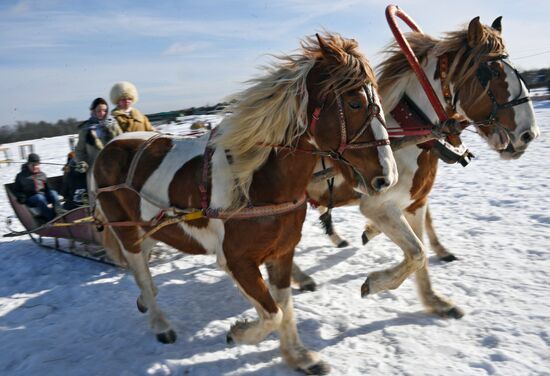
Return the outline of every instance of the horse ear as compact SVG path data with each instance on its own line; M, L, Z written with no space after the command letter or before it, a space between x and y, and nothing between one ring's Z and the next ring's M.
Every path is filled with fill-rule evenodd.
M473 48L480 42L483 30L482 31L482 26L480 22L480 17L478 16L471 20L468 27L468 44L470 48Z
M500 33L502 32L502 26L501 24L502 16L498 16L493 22L491 26L494 29Z
M324 57L328 59L331 59L339 63L341 62L342 56L336 50L332 48L330 44L325 41L323 37L317 33L314 35L316 35L321 52Z

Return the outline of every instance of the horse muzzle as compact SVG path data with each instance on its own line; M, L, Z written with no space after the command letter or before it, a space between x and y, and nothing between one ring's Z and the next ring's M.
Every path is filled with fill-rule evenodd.
M526 130L528 131L523 132L516 141L516 146L513 141L509 143L506 148L498 151L500 155L501 159L507 160L511 160L520 158L524 153L531 142L537 138L539 134L530 130Z

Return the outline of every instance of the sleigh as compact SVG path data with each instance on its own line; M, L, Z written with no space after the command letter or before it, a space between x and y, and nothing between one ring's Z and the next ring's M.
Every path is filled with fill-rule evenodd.
M8 217L7 223L10 233L4 234L4 237L12 237L28 235L34 243L42 247L54 250L117 267L127 267L118 261L111 258L102 245L102 233L92 218L92 214L89 206L81 206L57 216L52 221L46 222L40 217L35 209L18 202L13 190L14 183L4 185L10 205L13 209L15 216ZM167 262L182 257L181 253L164 249L153 248L150 259L151 265ZM63 183L63 176L48 177L48 185L60 193ZM18 220L25 230L18 230L14 229L13 219Z
M101 234L92 223L80 222L91 215L89 206L81 206L57 216L53 220L46 222L39 216L35 209L18 202L13 191L14 183L5 184L7 196L17 218L24 228L24 231L14 231L12 219L8 218L8 227L11 232L3 236L10 237L24 235L28 235L33 242L41 246L111 265L120 266L109 257L101 245ZM61 190L63 180L62 176L48 178L48 185L57 191Z

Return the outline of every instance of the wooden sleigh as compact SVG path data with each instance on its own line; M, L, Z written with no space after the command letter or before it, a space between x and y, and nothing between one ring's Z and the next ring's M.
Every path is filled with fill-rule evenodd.
M81 206L57 216L53 220L46 222L38 216L36 210L18 202L13 190L14 183L4 185L8 199L14 211L15 215L25 229L24 231L13 231L11 218L8 218L8 228L12 231L3 237L11 237L23 235L28 235L34 243L44 247L111 265L120 266L109 257L101 244L101 234L93 223L86 222L78 223L91 215L89 206ZM63 178L62 176L48 178L48 185L57 191L61 190Z
M92 214L89 206L81 206L57 216L47 223L40 217L35 209L18 202L13 190L14 183L4 184L8 199L16 217L24 228L24 230L14 230L13 225L14 216L8 217L7 224L10 232L2 236L7 237L12 237L28 235L34 243L40 246L105 264L120 267L126 267L109 256L102 244L102 233L91 219ZM153 249L150 262L154 264L170 261L183 256L176 252L167 252L165 248L162 252L157 252ZM63 183L63 176L48 177L48 185L59 192Z

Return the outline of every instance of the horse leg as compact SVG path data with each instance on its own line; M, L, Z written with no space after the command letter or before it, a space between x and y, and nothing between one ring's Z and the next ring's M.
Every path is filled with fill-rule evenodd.
M423 245L412 230L405 218L400 208L391 203L387 203L373 211L373 213L369 213L369 217L378 228L403 250L405 258L398 264L384 270L377 271L370 273L361 288L361 295L364 297L371 294L390 289L397 289L407 277L425 264L426 258Z
M460 318L465 314L462 310L456 306L447 298L438 294L433 290L428 270L428 264L426 259L421 268L417 269L415 274L418 292L422 303L426 308L428 312L433 313L441 317L449 318ZM416 210L415 214L407 213L405 215L413 230L419 239L421 239L423 235L426 211L427 207L423 207Z
M228 274L232 277L241 291L248 299L255 308L258 314L259 318L253 321L244 320L240 320L232 325L227 336L227 343L248 344L257 344L273 331L278 329L281 324L283 316L282 310L278 308L270 293L257 264L253 260L245 259L240 255L237 260L227 257L226 266Z
M140 246L141 250L140 254L143 258L145 263L148 264L149 262L152 249L157 242L149 238L144 240L143 241ZM148 311L148 307L142 294L140 294L136 302L137 308L141 313L145 313ZM148 274L151 281L154 295L156 297L158 293L158 289L154 283L152 276L148 267L147 269Z
M376 236L380 234L381 232L376 226L374 223L367 223L361 237L362 241L362 244L365 245Z
M316 291L316 284L312 277L307 274L301 270L295 262L293 262L292 267L292 281L297 284L301 291Z
M433 226L433 222L429 208L429 206L426 206L426 210L425 227L430 243L431 248L436 254L439 259L446 262L457 260L457 257L446 249L440 242Z
M339 248L346 247L350 245L346 240L341 238L334 230L331 212L333 210L323 206L319 206L318 210L320 214L319 218L324 229L326 234L327 234L334 245Z
M307 374L322 375L328 374L330 370L330 366L325 362L321 360L319 354L305 348L299 337L294 316L292 294L290 287L290 277L292 262L293 252L290 253L267 264L271 294L282 311L283 315L279 329L281 354L290 367L297 368Z
M154 242L147 240L141 243L138 250L132 252L128 251L139 238L139 231L135 228L117 228L114 233L119 242L120 247L137 284L140 289L140 293L137 304L140 311L144 312L149 311L149 318L150 326L156 336L158 341L164 343L173 343L176 339L176 335L171 326L158 305L156 299L157 289L153 282L148 263L148 253ZM125 238L125 241L120 240Z

